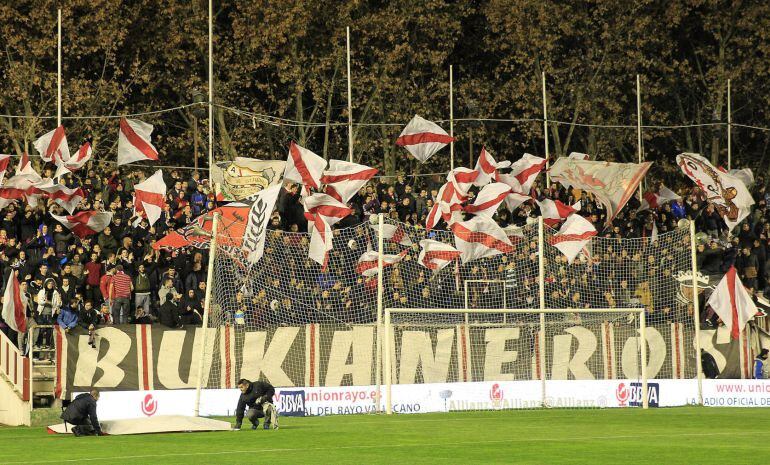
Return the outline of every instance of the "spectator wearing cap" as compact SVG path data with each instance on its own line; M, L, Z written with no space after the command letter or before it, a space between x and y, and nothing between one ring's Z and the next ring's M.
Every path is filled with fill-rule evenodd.
M108 296L111 303L111 312L115 319L116 324L124 324L128 323L128 316L130 308L130 298L133 288L133 284L130 277L125 274L122 264L115 267L115 273L110 283L109 287Z

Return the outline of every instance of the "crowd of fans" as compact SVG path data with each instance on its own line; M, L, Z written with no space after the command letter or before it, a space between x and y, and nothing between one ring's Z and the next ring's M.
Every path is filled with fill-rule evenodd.
M168 205L154 226L134 215L133 188L147 176L142 168L91 167L64 177L62 182L70 187L82 187L86 196L79 209L113 211L112 223L99 234L80 239L50 215L67 213L52 201L39 201L36 207L20 201L0 210L0 267L3 290L11 272L16 272L28 302L28 325L34 330L18 335L19 347L51 347L53 323L67 330L79 326L88 331L108 324L155 323L173 328L201 324L206 286L207 251L198 249L156 250L155 241L217 206L208 182L197 172L181 169L164 171ZM381 178L370 181L350 203L353 213L335 226L335 246L326 272L307 258L308 236L299 234L308 230L297 185L284 184L273 216L263 259L248 275L250 280L220 306L226 318L236 324L248 322L258 325L331 319L350 323L371 321L376 310L376 278L354 274L355 261L373 243L370 217L383 212L390 220L404 223L415 243L415 252L402 263L389 269L385 278L386 300L400 306L463 306L457 283L469 279L506 279L513 283L503 303L511 307L535 304L537 293L537 243L526 238L516 243L515 253L464 265L440 279L416 263L417 243L421 237L452 238L446 232L424 232L425 219L444 180L442 176ZM758 176L752 190L756 203L746 221L729 236L722 218L683 175L679 185L669 185L683 197L656 210L639 210L639 202L634 197L609 226L605 226L605 210L586 192L537 182L532 189L533 197L558 199L569 205L580 199L582 214L594 223L603 238L650 238L654 222L663 240L654 244L660 263L645 262L643 244L624 250L608 241L588 259L570 267L558 255L549 266L547 293L550 306L621 306L634 298L662 318L675 319L687 314L687 307L673 308L666 302L656 302L650 290L676 286L672 278L687 244L665 233L676 229L679 219L693 219L699 232L698 265L703 273L717 275L735 264L744 283L755 292L767 292L770 284L768 201L764 177ZM495 217L501 226L525 226L540 214L536 202L527 202L511 214L502 206ZM471 291L470 305L499 298L496 291L481 286ZM608 279L612 285L603 295L585 291ZM610 263L624 264L628 272L612 274ZM51 165L42 168L41 176L50 178L55 171ZM0 319L0 329L15 338L8 326Z

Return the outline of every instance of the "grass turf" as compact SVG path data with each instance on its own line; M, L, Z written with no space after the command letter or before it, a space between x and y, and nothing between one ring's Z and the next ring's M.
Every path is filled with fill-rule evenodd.
M237 432L188 433L75 438L69 435L48 435L44 428L0 427L0 464L58 463L183 464L206 463L293 463L332 464L351 463L503 463L618 464L623 463L680 464L718 464L767 463L770 411L766 409L739 409L685 407L672 409L547 410L455 413L387 416L377 415L282 418L280 431L248 430Z

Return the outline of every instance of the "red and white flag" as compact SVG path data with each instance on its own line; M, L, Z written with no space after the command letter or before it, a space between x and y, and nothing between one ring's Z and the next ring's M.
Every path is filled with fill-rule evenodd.
M426 230L429 231L435 227L442 218L448 225L461 219L462 203L465 199L458 194L454 186L451 182L447 182L440 188L436 199L426 218Z
M644 193L642 201L638 211L646 210L651 208L656 209L668 202L682 199L681 197L663 185L661 185L658 192L656 193L649 191Z
M394 225L392 224L383 224L383 239L387 241L405 246L411 246L413 243L401 224ZM377 232L380 226L376 224L371 224L371 228Z
M42 194L36 191L34 186L43 181L33 169L31 174L18 174L8 179L0 188L0 209L4 208L16 201L26 200L33 207L37 205L37 200ZM24 169L31 170L31 167Z
M536 202L540 207L541 215L545 224L551 227L555 227L560 223L565 220L571 215L581 209L581 205L580 200L571 206L564 204L558 200L545 199L541 201L536 200Z
M368 277L376 276L378 272L378 257L379 255L377 251L367 251L360 257L356 266L356 273L363 276ZM404 250L400 253L395 255L391 254L383 254L383 268L393 265L402 261L409 250Z
M288 158L285 166L284 179L298 183L309 188L319 189L321 185L321 179L327 164L326 160L309 150L296 144L293 140L290 145Z
M92 148L90 142L85 142L80 148L77 153L65 162L57 162L57 170L53 178L56 179L66 174L77 171L81 168L91 159L92 153Z
M528 195L516 192L512 192L506 196L505 201L506 207L511 213L523 203L533 199Z
M349 162L341 160L330 160L328 170L324 172L321 178L321 183L325 184L324 192L345 204L373 177L377 174L378 170L364 165Z
M40 193L44 196L51 199L66 210L71 214L85 197L85 194L81 188L72 189L60 184L54 182L50 179L46 179L41 183L35 185L30 189L36 193Z
M166 206L165 196L166 198L167 188L163 179L162 170L157 170L155 173L144 181L134 186L135 191L134 200L134 214L139 218L146 217L151 227L159 219Z
M134 119L121 118L118 143L118 166L139 161L150 160L158 161L159 158L157 149L151 144L151 135L153 131L153 125Z
M7 173L10 162L12 155L0 154L0 184L1 186L5 178L6 173Z
M721 280L707 302L707 306L711 306L727 327L733 339L738 339L740 333L751 319L757 314L758 310L751 296L742 283L740 279L737 275L736 268L732 265L728 271Z
M480 190L473 203L465 207L465 212L478 215L493 216L501 204L511 192L511 188L507 184L496 182L486 185Z
M333 247L333 235L331 227L320 214L306 213L305 217L308 221L308 227L311 237L309 247L309 258L318 263L322 266L322 270L326 270L328 263L328 253Z
M449 172L447 179L454 189L454 195L457 197L458 201L463 201L467 199L469 190L474 184L479 176L479 172L468 168L458 167Z
M109 225L112 219L113 213L109 212L103 212L93 210L79 212L74 215L64 216L50 215L55 219L61 223L76 235L81 238L91 235L100 233Z
M436 124L417 115L415 115L411 121L406 126L396 141L396 145L404 147L414 157L422 163L423 163L448 144L454 140L449 134Z
M516 190L512 185L513 190L523 193L529 193L530 190L540 172L543 170L546 164L546 159L525 153L522 158L518 160L511 165L511 170L510 174L518 181L521 187L521 190Z
M461 253L451 245L430 239L425 239L420 241L421 250L417 261L422 265L431 270L438 272L452 262L459 258Z
M15 272L13 270L10 274L3 299L2 318L10 328L19 333L27 333L27 326L26 314L27 300L20 290L20 284Z
M557 233L549 238L549 243L562 252L567 258L569 265L573 262L575 258L586 246L590 242L591 238L597 235L595 227L587 220L579 215L570 215Z
M28 153L24 151L16 168L16 174L25 174L30 170L34 171L31 166Z
M590 155L583 153L575 152L571 152L568 156L568 158L576 160L590 160Z
M450 227L454 235L456 248L461 252L461 259L463 263L482 258L492 256L503 253L509 253L513 251L513 245L503 229L489 217L483 216L476 216L469 220L462 222L456 222Z
M43 161L56 163L59 162L65 162L70 159L70 155L64 128L63 126L56 127L56 129L45 134L35 141L33 145L39 153Z
M352 209L343 203L327 194L319 193L315 193L304 198L304 207L306 212L315 215L321 216L325 222L332 226L344 218L352 213Z
M511 162L509 161L496 162L489 152L483 147L477 161L475 169L478 173L478 176L475 182L475 186L482 186L491 182L495 182L499 181L499 176L498 169L506 168L511 166Z

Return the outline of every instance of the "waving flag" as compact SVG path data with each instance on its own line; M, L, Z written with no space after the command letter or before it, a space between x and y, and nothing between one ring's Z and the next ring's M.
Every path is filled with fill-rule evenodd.
M43 161L56 163L60 161L65 162L70 159L70 154L64 128L63 126L59 126L54 130L47 133L42 136L34 142L34 146L40 155Z
M134 212L139 218L143 217L147 218L151 227L160 217L162 212L166 206L165 198L167 190L165 183L163 179L162 170L157 170L153 175L144 181L134 186L135 191L134 200Z
M473 204L465 206L465 212L473 214L484 215L492 217L499 207L502 202L506 199L511 192L511 188L507 184L495 182L483 187L474 200Z
M492 256L503 253L509 253L513 251L512 243L502 228L490 218L485 216L476 216L470 220L462 222L457 222L452 225L451 229L454 234L456 248L461 252L461 259L463 263L482 258Z
M639 211L650 209L657 209L668 202L681 199L681 197L663 185L661 185L658 192L656 193L649 191L644 193L642 202L638 210Z
M47 179L40 183L34 185L30 190L43 195L53 200L71 214L85 197L85 194L81 188L73 189L60 184L54 183L52 179Z
M12 155L4 155L0 154L0 184L1 186L5 178Z
M573 187L592 193L604 206L607 212L607 224L609 224L633 195L652 163L648 162L638 164L628 163L615 163L564 158L559 158L551 167L549 171L551 179L556 181L568 188Z
M421 250L418 259L419 263L429 269L434 271L434 273L439 271L445 267L450 263L458 259L461 253L451 245L430 239L425 239L420 241Z
M546 159L525 153L522 158L518 160L511 165L511 170L510 175L516 179L521 187L519 191L513 186L511 186L515 191L528 194L537 177L544 168L546 164Z
M321 179L321 183L325 184L324 192L328 194L341 202L346 203L373 177L377 174L378 170L367 166L340 160L331 160L329 163L329 170L325 171Z
M580 251L590 242L591 238L597 235L595 227L587 220L579 215L570 215L557 233L549 238L548 242L564 254L567 258L569 264L571 264Z
M460 197L452 183L447 182L440 188L436 199L426 219L426 230L429 231L435 227L442 218L449 225L461 218L462 203L465 199Z
M740 279L737 275L736 268L732 265L728 271L721 280L707 302L707 306L711 306L727 327L733 339L738 339L740 333L751 319L757 314L758 310L749 293L743 285Z
M394 225L392 224L383 224L383 239L387 241L405 246L411 246L413 243L401 224ZM371 224L371 228L376 231L378 231L378 224Z
M109 212L92 211L83 211L73 215L66 216L50 215L55 219L64 225L76 235L81 238L101 232L110 224L113 214Z
M516 192L512 192L505 197L505 203L506 207L511 213L523 203L533 199L530 196Z
M322 266L322 270L326 270L328 263L328 253L333 247L333 235L331 227L320 214L309 213L305 212L305 217L308 221L308 227L311 237L309 247L309 258Z
M327 194L315 193L304 199L304 207L306 212L315 215L320 215L331 227L335 224L352 213L352 209Z
M571 206L565 204L558 200L545 199L541 201L536 200L536 202L540 207L541 215L543 218L544 223L551 227L555 227L559 223L567 219L571 215L581 209L581 203L579 201Z
M378 257L379 255L377 251L367 251L360 257L355 270L357 274L367 277L377 276L378 271ZM402 261L409 250L403 250L402 252L396 255L388 254L383 254L383 268L393 265Z
M27 301L25 296L20 292L20 284L15 272L11 271L4 295L3 300L2 318L10 328L19 333L26 333L27 329L26 314Z
M321 185L321 179L327 164L326 160L311 151L296 144L292 141L290 145L289 154L286 164L284 174L284 179L298 183L310 188L319 189Z
M588 160L590 159L590 155L583 153L575 152L571 152L568 157L568 158L578 160Z
M151 144L151 135L153 131L153 125L134 119L121 118L118 142L118 166L139 161L150 160L157 161L159 158L157 149Z
M468 168L460 167L450 171L447 177L447 181L451 184L454 189L454 192L459 201L463 201L467 199L469 190L474 184L479 176L479 172Z
M92 150L90 142L85 142L80 148L76 154L67 161L57 161L57 170L53 178L57 179L66 174L77 171L85 165L91 158L92 154Z
M419 116L415 115L411 121L406 126L396 141L396 145L404 147L418 160L423 163L448 144L455 140L438 125Z
M749 215L751 207L754 201L743 181L737 177L717 170L710 162L699 154L688 153L677 154L677 163L685 174L701 189L706 196L708 201L713 204L718 212L723 218L730 231Z
M247 223L243 238L242 248L247 254L247 260L252 264L256 263L262 257L264 250L264 246L267 229L268 224L277 199L281 189L281 185L273 185L261 191L255 195L254 201L250 209Z
M33 207L37 205L37 200L41 193L35 189L35 186L43 181L38 174L33 170L29 164L24 169L25 174L18 174L8 179L0 188L0 208L4 208L10 204L16 201L26 200Z
M24 151L22 155L16 169L16 174L27 174L30 170L34 173L34 169L31 166L28 153Z
M499 181L499 174L497 170L500 169L510 167L511 162L509 161L496 162L489 152L483 147L477 161L475 169L478 173L478 176L475 182L475 186L482 186L494 181Z

